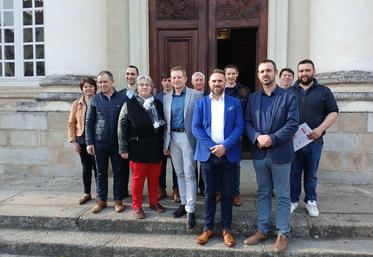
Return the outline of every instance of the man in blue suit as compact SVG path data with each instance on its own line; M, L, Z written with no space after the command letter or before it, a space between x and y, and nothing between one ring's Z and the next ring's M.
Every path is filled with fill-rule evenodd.
M279 87L276 83L277 68L275 63L271 60L265 60L258 65L258 78L264 88L250 95L246 111L245 120L245 125L249 140L257 181L258 231L244 241L245 244L252 245L268 238L270 226L272 195L273 187L275 192L276 210L276 217L275 221L278 232L277 240L273 248L274 252L282 252L286 250L290 233L290 170L291 162L294 157L293 142L292 138L298 128L298 106L296 96L290 91Z
M192 132L197 141L195 154L194 156L195 160L200 161L202 176L205 183L205 197L204 228L203 232L197 239L197 243L202 245L207 243L209 238L213 236L213 229L216 206L215 194L218 191L222 193L221 207L221 214L224 243L229 247L235 246L235 239L231 231L233 188L233 175L241 158L240 139L244 129L244 125L242 108L239 100L231 96L225 94L225 75L223 70L215 69L210 77L209 82L211 93L196 102L193 114L192 125Z

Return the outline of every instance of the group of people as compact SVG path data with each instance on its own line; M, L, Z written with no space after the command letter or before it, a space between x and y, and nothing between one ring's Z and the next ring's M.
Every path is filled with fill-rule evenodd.
M237 82L238 66L228 64L223 70L215 69L210 75L206 89L204 73L198 72L194 73L191 80L194 89L188 88L186 70L179 65L161 75L163 91L155 95L155 84L149 76L140 75L136 66L129 66L126 71L127 82L134 82L122 91L115 91L113 75L108 71L101 71L96 80L101 93L96 94L97 86L95 80L86 78L79 83L84 95L73 103L69 120L69 140L80 155L83 168L84 194L78 202L83 204L91 199L90 185L93 170L95 175L97 191L97 201L91 212L98 213L107 206L108 182L108 163L110 158L113 171L113 190L116 212L121 212L125 209L123 203L128 183L128 162L132 172L132 209L135 217L141 219L146 217L142 207L142 197L145 179L148 183L149 208L159 213L166 211L159 201L165 194L166 161L170 155L173 169L173 198L179 205L172 217L178 218L186 215L186 229L193 229L196 224L195 216L197 187L204 196L204 220L203 231L195 241L204 246L214 234L213 229L217 202L221 201L221 216L222 234L225 245L232 247L237 243L231 230L233 204L240 207L240 168L242 137L246 131L256 174L258 219L256 232L243 242L248 245L253 245L269 237L273 195L275 200L277 238L273 247L274 252L282 252L287 249L290 232L290 215L298 207L301 190L302 174L305 194L304 202L309 215L315 217L319 215L316 202L317 171L322 149L324 132L337 120L338 107L330 89L318 83L314 76L316 72L313 62L305 58L297 66L298 80L292 85L294 73L289 67L280 71L280 86L275 82L278 72L275 61L265 60L259 63L257 73L262 88L253 93L245 86ZM313 131L307 135L313 141L294 153L293 138L301 123L306 123Z

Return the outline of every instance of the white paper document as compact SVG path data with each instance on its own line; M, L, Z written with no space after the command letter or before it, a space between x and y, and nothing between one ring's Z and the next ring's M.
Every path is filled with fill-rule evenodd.
M304 123L300 125L299 126L298 130L295 134L293 140L294 151L296 151L302 148L313 141L313 140L308 139L307 135L312 132L312 129L306 124L308 123Z

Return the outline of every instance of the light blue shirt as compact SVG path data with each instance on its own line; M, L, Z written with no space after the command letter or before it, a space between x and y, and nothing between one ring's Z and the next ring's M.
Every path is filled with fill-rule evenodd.
M184 125L184 107L185 99L186 89L184 88L180 95L176 95L173 91L171 107L171 129L178 129L185 128Z

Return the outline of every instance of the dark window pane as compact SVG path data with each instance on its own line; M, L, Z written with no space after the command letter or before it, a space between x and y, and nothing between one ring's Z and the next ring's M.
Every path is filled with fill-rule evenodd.
M14 46L4 46L5 53L4 53L6 61L7 60L14 60Z
M24 65L24 76L33 76L33 62L25 62Z
M15 71L15 66L13 62L8 62L10 63L5 63L5 76L10 77L14 77Z
M36 45L36 51L35 49L36 55L36 59L44 59L44 45Z
M42 28L35 28L35 32L36 42L43 42L44 40L44 29Z
M0 43L2 43L2 29L0 27Z
M36 25L40 25L44 24L43 17L43 10L35 10L35 23Z
M34 3L35 7L43 7L43 0L34 0Z
M14 43L14 29L6 29L4 30L5 36L5 43Z
M24 11L23 14L23 25L32 25L32 11Z
M14 21L13 12L4 12L3 17L4 21L3 19L3 25L6 26L14 26Z
M0 77L4 76L3 75L2 70L2 63L0 63Z
M6 9L13 9L13 0L3 0L3 8Z
M28 46L24 46L24 59L33 59L33 46L31 45L26 45Z
M23 0L23 8L31 8L32 6L32 0Z
M44 62L37 62L36 64L37 74L35 75L40 76L44 76L45 74L45 67Z
M2 59L2 46L0 44L0 62ZM0 65L1 67L1 62Z
M32 33L32 28L27 28L23 30L23 42L33 42Z

